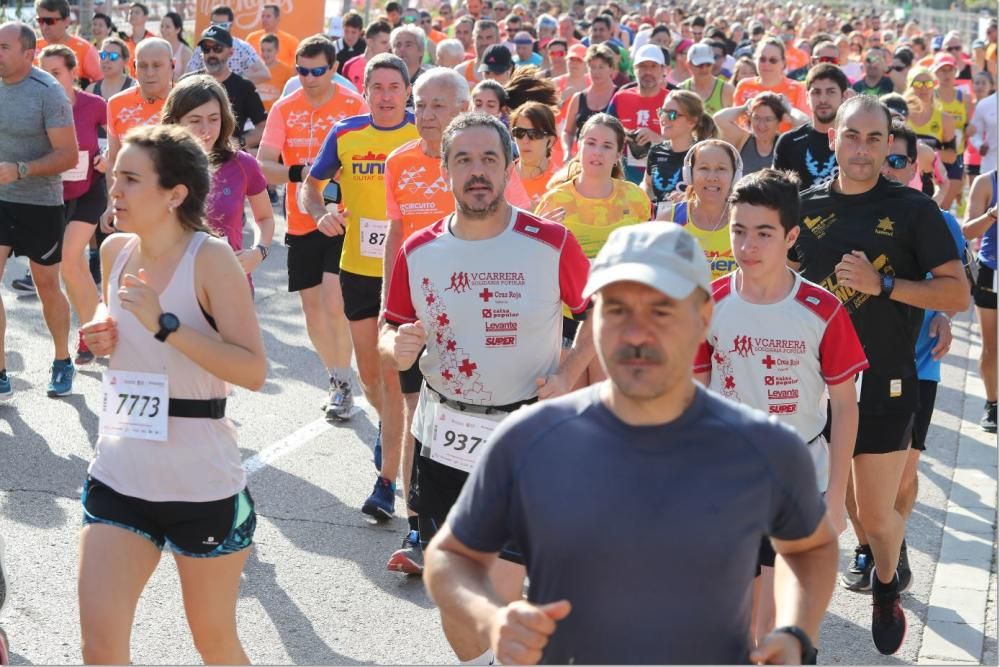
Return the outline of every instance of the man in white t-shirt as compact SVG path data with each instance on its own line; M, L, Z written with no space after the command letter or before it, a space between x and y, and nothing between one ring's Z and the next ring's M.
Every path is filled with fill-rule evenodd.
M846 492L858 421L857 396L853 379L869 365L849 316L835 295L794 273L786 264L787 252L799 235L798 181L788 172L766 169L741 179L733 188L729 236L739 269L712 282L715 307L707 338L695 360L696 377L722 396L776 416L779 420L793 427L807 444L815 465L819 490L826 493L827 510L838 533L846 529ZM760 556L761 575L755 583L754 634L759 639L774 629L774 550L765 539ZM829 449L823 432L827 419L827 393L830 399L831 427Z

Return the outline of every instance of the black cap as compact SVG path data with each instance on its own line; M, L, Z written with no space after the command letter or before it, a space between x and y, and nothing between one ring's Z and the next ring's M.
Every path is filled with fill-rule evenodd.
M496 44L488 47L484 56L482 63L478 68L479 73L491 72L495 74L501 74L512 70L514 66L512 54L506 46L502 44Z
M213 41L228 47L233 47L233 39L230 32L221 27L216 25L212 25L203 31L197 45L201 45L204 41Z

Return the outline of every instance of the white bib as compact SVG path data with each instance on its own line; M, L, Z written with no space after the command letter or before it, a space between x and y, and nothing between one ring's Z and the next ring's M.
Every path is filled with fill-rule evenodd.
M430 458L444 465L466 472L470 472L481 455L491 434L498 424L498 422L450 408L444 404L434 404L432 429L430 441L431 449Z
M169 396L167 375L163 374L113 370L106 370L103 375L101 408L99 422L99 434L106 436L132 438L165 442L168 438L168 412Z
M388 229L389 222L386 220L375 220L361 217L360 222L361 235L360 242L360 251L362 256L381 259L384 255L384 244Z

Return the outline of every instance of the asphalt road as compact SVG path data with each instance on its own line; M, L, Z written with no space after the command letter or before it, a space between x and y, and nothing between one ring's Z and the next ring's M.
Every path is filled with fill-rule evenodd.
M240 634L251 661L264 664L455 663L443 638L437 614L419 581L384 570L387 556L398 547L406 527L403 517L381 526L371 525L358 509L375 481L370 452L376 431L372 416L364 410L345 426L331 427L320 420L326 374L309 347L297 298L285 292L285 251L279 243L256 275L257 305L270 361L269 380L259 393L238 390L230 402L259 515L255 549L246 569L238 609ZM15 297L7 286L24 268L19 259L10 263L0 291L8 310L7 363L16 394L12 402L0 406L0 531L6 540L13 595L0 621L10 637L14 664L80 663L76 578L77 546L80 522L79 494L95 440L101 366L84 367L78 376L73 396L50 400L44 393L52 353L36 297ZM956 326L957 338L944 369L929 452L921 466L920 494L907 535L915 584L904 600L911 631L897 656L881 657L869 641L870 598L837 589L822 630L820 663L887 664L913 662L917 656L955 458L964 379L968 368L968 322ZM168 556L157 570L140 602L133 634L133 662L140 664L200 662L185 623L175 567ZM670 595L670 581L685 572L649 572L650 583ZM849 530L841 539L842 565L846 563L855 543ZM583 551L595 536L579 536ZM992 649L995 657L996 625L992 623Z

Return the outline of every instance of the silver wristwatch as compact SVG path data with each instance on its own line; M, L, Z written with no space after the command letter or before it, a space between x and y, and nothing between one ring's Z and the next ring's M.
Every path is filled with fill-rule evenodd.
M17 168L18 180L20 180L27 177L29 169L27 163L20 161L16 163Z

